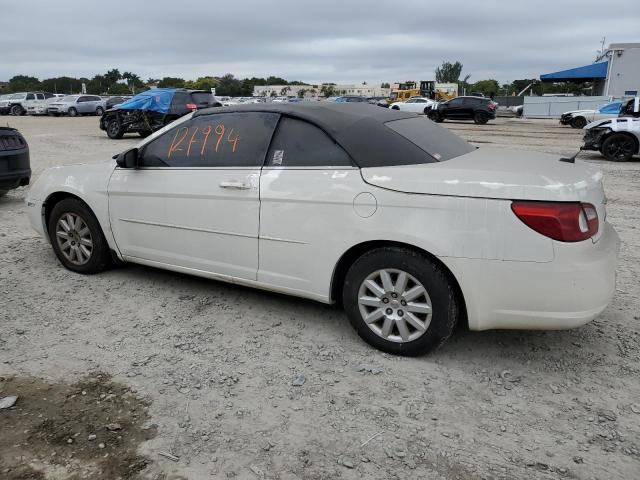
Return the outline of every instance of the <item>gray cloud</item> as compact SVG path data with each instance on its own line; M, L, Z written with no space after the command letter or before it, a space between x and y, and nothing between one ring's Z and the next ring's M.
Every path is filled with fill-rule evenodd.
M4 6L1 14L3 54L0 64L0 79L7 79L16 74L30 74L43 78L62 75L89 76L114 68L136 72L143 77L179 76L187 78L231 72L240 77L276 75L305 81L370 82L433 79L434 69L444 60L460 60L472 81L491 77L504 82L589 63L593 60L601 38L606 35L607 43L638 41L640 17L629 0L539 1L484 1L432 2L413 0L398 2L379 2L352 0L315 2L285 0L270 2L247 0L240 2L185 1L181 2L158 0L151 2L110 0L104 13L87 1L61 0L54 2L22 0Z

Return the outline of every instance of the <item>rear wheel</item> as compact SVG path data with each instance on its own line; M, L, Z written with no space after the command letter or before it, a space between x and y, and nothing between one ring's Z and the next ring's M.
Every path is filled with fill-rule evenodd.
M585 127L587 123L587 120L583 117L580 116L575 118L571 120L570 125L573 128L577 129L581 129Z
M110 255L109 248L100 226L95 216L84 202L74 198L65 198L55 205L50 216L48 224L48 231L54 251L59 260L67 269L79 273L87 274L100 272L110 264Z
M424 354L438 347L449 338L458 320L459 308L456 292L446 272L426 256L408 249L392 247L371 250L354 262L347 274L343 288L343 303L350 322L361 338L371 345L388 353L410 356Z
M396 105L395 105L391 107L391 109L396 110L400 110L400 108Z
M71 117L76 117L78 114L77 110L73 107L72 107L68 109L68 115Z
M608 160L615 161L626 161L630 160L637 149L635 142L630 136L622 134L614 134L606 138L601 147L601 152Z
M104 109L101 107L97 107L95 112L97 116L102 116L104 112Z
M479 124L485 124L488 122L489 118L485 113L481 112L477 112L474 116L474 123Z
M114 139L121 139L124 134L124 129L118 120L114 118L108 121L106 131L109 138Z

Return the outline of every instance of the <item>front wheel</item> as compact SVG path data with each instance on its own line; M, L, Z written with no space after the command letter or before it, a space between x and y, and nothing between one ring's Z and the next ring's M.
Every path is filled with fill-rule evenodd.
M399 106L395 105L391 107L391 109L396 110L400 110Z
M601 147L601 152L608 160L620 162L630 160L636 151L636 146L634 141L630 136L622 134L614 134L606 138Z
M25 114L26 113L22 107L21 105L17 104L18 105L13 105L10 110L10 114L14 116L20 116Z
M587 120L583 117L577 117L573 119L572 119L570 123L570 127L577 129L581 129L585 127L587 123Z
M444 121L443 120L442 116L438 114L438 112L432 109L433 110L430 110L428 114L428 118L433 121L438 123L442 123Z
M453 331L459 317L459 303L454 286L443 268L423 254L407 249L395 247L377 248L366 253L353 263L347 274L343 288L343 303L350 322L362 339L376 348L389 353L408 356L420 355L435 349L447 340Z
M78 111L74 108L72 107L68 109L68 115L71 117L76 117L78 115Z
M54 206L48 222L48 231L55 254L63 265L68 269L75 272L85 274L97 273L105 269L110 264L110 255L109 248L100 226L95 216L86 204L77 198L68 198L61 201Z
M120 123L117 119L112 119L108 121L106 131L109 138L114 139L121 139L124 134L124 129Z

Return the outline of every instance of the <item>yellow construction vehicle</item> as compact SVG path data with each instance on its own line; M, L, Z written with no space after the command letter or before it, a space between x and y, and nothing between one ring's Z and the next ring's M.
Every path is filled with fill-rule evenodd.
M414 96L421 96L420 88L417 88L417 83L414 81L408 81L403 83L399 83L398 86L392 89L391 95L389 103L397 102L401 102L405 101Z

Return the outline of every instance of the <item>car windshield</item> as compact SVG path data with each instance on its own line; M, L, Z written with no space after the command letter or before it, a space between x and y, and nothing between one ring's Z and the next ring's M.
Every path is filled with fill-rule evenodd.
M79 97L77 96L65 96L59 101L66 103L72 103L76 101Z
M22 93L18 94L14 94L9 97L11 99L19 99L24 97L24 94L20 94Z
M612 103L606 104L600 107L598 110L599 113L607 113L618 114L622 105L622 102L614 102Z
M432 157L439 162L448 160L469 153L476 148L445 128L439 126L427 118L419 117L412 117L403 119L390 121L385 123L386 126L406 139L413 143Z
M213 103L213 97L212 93L204 92L194 92L193 91L192 96L193 101L199 104L207 103L208 104Z

